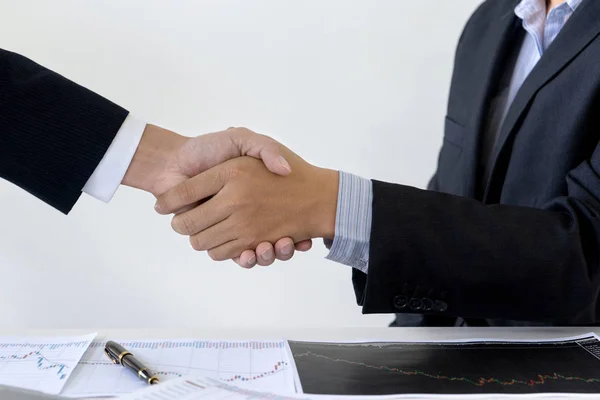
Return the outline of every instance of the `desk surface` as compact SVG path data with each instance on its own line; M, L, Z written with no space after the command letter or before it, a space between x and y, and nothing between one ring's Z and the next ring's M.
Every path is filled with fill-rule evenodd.
M556 328L537 327L517 328L381 328L362 328L344 327L346 328L306 329L279 329L275 330L259 329L180 329L164 330L142 329L133 330L129 329L38 330L18 330L0 329L0 336L26 335L31 336L54 336L84 334L98 331L98 339L149 339L172 338L192 338L234 340L264 340L280 338L306 340L382 340L403 341L418 340L433 341L459 339L495 338L502 339L548 339L575 336L591 332L600 335L600 327Z
M307 328L273 329L216 329L177 329L165 330L143 329L102 329L95 328L76 330L20 330L0 329L0 336L26 335L31 336L52 336L82 334L98 332L98 339L108 338L129 339L188 338L219 339L228 340L262 340L280 338L302 340L351 340L374 339L401 341L420 340L435 341L439 340L491 338L508 339L517 339L556 338L572 336L593 332L600 335L600 327L541 327L475 328L397 328L377 327L371 328L355 327L345 327L341 328Z

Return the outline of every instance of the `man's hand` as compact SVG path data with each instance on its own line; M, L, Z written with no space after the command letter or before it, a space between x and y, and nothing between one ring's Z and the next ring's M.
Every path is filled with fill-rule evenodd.
M312 166L281 145L283 153L291 166L291 172L284 177L271 173L257 160L247 157L230 160L188 180L158 197L157 212L168 214L192 204L203 203L174 217L172 223L174 230L183 235L189 235L191 244L198 251L207 250L213 260L224 260L239 256L245 249L254 248L262 242L273 242L288 235L295 243L314 238L334 238L338 187L338 172Z
M289 164L285 158L281 155L283 146L271 138L253 132L244 128L230 128L225 131L207 134L192 138L188 138L162 128L148 124L144 132L141 141L122 183L126 185L147 191L158 196L178 184L190 178L230 159L242 156L250 156L262 160L269 170L276 174L284 176L291 172Z
M270 171L281 176L288 175L291 171L289 164L282 156L282 147L277 141L244 128L231 128L225 131L202 135L195 138L188 138L156 126L147 125L137 150L124 178L122 184L147 191L157 197L178 184L227 160L242 156L249 156L261 159ZM267 242L259 244L256 250L246 250L239 259L234 260L240 265L250 267L257 263L261 265L270 265L277 258L283 260L291 258L295 250L308 251L312 244L309 240L295 243L289 238L283 238L276 242L274 246ZM180 213L187 209L183 207L172 212Z

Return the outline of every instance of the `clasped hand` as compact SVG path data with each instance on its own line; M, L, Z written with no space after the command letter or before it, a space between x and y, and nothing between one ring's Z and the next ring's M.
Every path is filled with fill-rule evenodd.
M213 260L219 261L233 259L241 266L249 268L256 264L267 265L273 262L275 257L282 260L288 259L293 255L294 247L302 251L310 249L312 238L333 238L337 203L338 173L334 171L316 167L308 163L282 145L276 142L279 154L289 171L284 174L277 174L270 171L258 157L244 156L230 159L207 170L173 187L159 196L155 208L160 214L175 214L172 220L172 228L179 234L188 236L192 247L199 251L206 251Z

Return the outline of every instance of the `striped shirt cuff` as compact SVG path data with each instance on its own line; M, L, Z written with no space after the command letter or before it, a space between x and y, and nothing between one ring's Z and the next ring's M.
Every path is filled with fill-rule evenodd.
M372 216L372 206L373 192L371 180L340 171L339 176L339 183L334 240L324 242L330 249L327 259L353 267L367 273L368 269L369 251Z

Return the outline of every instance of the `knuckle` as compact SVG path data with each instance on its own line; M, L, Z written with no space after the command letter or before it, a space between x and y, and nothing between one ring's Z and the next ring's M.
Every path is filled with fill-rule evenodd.
M227 170L223 171L223 172L225 176L222 177L223 180L232 180L240 176L241 172L242 172L237 164L240 162L236 162L231 165Z
M233 127L229 129L230 134L238 138L239 139L247 139L253 132L247 128L243 127Z
M192 200L194 195L194 191L193 186L187 183L187 182L183 182L179 187L177 191L177 196L179 200L183 202L187 202Z
M189 216L185 215L181 215L179 216L175 216L172 220L171 225L173 229L177 232L181 234L189 235L195 233L196 233L196 224L193 218Z
M183 218L182 216L183 225L186 234L192 234L197 232L196 227L197 227L194 219L188 216L184 216Z
M217 186L220 184L228 182L231 178L231 167L229 164L227 167L219 168L217 172L213 177L215 186Z
M191 236L189 240L190 240L190 243L193 249L197 251L201 251L206 250L203 245L202 240L197 236Z
M214 261L223 261L221 257L220 256L217 251L213 250L210 250L207 252L209 257Z
M237 197L233 197L226 202L225 207L227 211L230 215L233 214L240 209L242 204L240 200Z
M238 127L239 130L242 135L249 135L254 133L253 131L246 127Z

